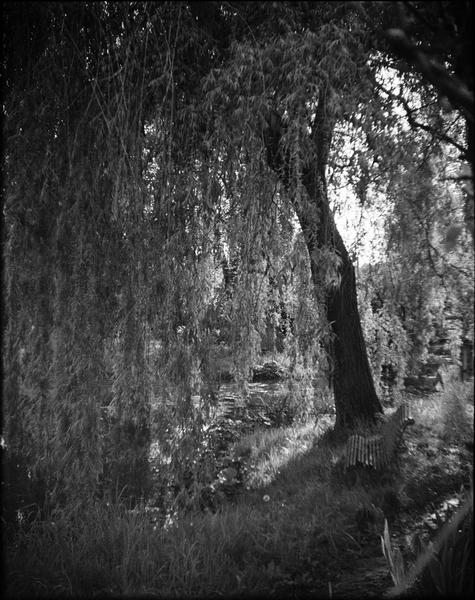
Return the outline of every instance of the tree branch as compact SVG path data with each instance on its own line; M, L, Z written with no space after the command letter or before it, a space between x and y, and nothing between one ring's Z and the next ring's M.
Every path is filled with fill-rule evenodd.
M446 131L440 131L429 125L427 125L416 120L413 115L416 111L416 109L411 108L407 100L403 97L401 93L396 95L381 84L377 82L377 86L385 93L389 96L399 101L402 105L406 113L409 124L413 127L421 129L431 134L440 141L444 141L452 145L460 151L463 155L463 156L468 158L469 149L458 142L446 133Z
M440 64L433 59L429 59L415 44L410 41L403 30L398 28L392 28L385 31L385 36L394 52L399 56L415 67L426 79L430 83L440 92L446 96L454 106L463 112L467 119L473 122L474 118L474 98L473 94L463 82L457 77L451 74Z

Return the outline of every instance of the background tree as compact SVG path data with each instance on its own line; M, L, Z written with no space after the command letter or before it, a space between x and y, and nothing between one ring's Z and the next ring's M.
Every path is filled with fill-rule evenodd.
M453 144L461 153L461 158L469 163L470 169L458 175L465 184L466 202L466 221L473 234L473 186L475 134L474 129L473 60L473 5L469 2L396 2L387 4L387 15L383 18L384 28L384 36L393 55L399 59L395 66L402 72L408 71L422 75L422 81L438 100L439 110L455 109L465 120L465 139L452 138L442 127L416 121L416 114L406 105L406 109L413 125L431 131L436 138Z

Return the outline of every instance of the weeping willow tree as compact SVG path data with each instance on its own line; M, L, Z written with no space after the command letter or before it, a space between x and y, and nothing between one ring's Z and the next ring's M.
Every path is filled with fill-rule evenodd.
M12 463L25 465L25 480L42 483L44 496L36 500L50 504L84 500L98 493L124 491L133 502L147 493L149 482L150 408L157 400L172 406L172 425L180 430L172 440L178 447L173 464L178 469L195 450L199 419L191 398L198 396L205 402L213 402L213 370L207 351L213 339L211 311L219 243L223 204L228 224L227 247L240 250L240 282L229 311L237 372L244 374L255 354L263 311L259 298L265 298L262 267L264 240L261 224L271 197L269 178L248 164L237 170L232 162L224 169L221 148L210 145L208 116L200 108L204 94L199 83L214 63L213 50L186 4L70 3L37 4L7 6L6 76L5 119L6 158L5 221L5 410L4 441ZM191 66L190 57L198 58L199 69Z
M32 479L42 481L52 502L90 497L95 493L126 488L132 500L147 493L151 411L158 403L169 407L177 452L173 464L178 470L196 450L202 407L197 411L193 398L214 403L215 374L209 350L218 337L213 324L218 302L223 254L238 265L234 290L224 301L236 373L244 384L259 347L279 263L292 246L293 225L298 221L304 244L296 245L314 286L306 301L312 303L313 328L305 326L310 355L331 367L338 427L352 426L358 418L372 419L381 408L372 380L358 313L354 269L330 211L327 178L329 164L335 164L335 127L361 113L376 124L369 107L378 89L373 79L375 52L364 11L353 3L185 3L13 3L5 8L5 65L5 325L4 348L5 443L9 454L23 459Z
M305 239L316 296L315 301L322 309L329 327L319 342L325 346L330 363L337 415L337 428L352 426L357 419L373 419L376 412L382 410L374 388L358 313L354 269L330 211L326 178L335 124L359 108L371 93L371 80L368 68L370 45L354 7L343 3L334 8L323 2L311 7L301 2L295 7L283 3L269 11L266 5L246 3L233 6L236 13L252 27L252 34L243 33L240 41L232 45L229 58L221 68L213 71L207 78L209 110L217 119L217 129L225 140L233 140L234 146L245 145L253 162L262 161L290 204L298 220Z
M228 138L242 141L249 138L249 131L254 132L254 153L265 152L268 164L297 215L306 242L313 282L331 330L330 339L322 339L331 357L337 428L351 426L359 419L372 419L381 408L375 389L360 323L353 266L330 211L327 178L329 169L338 171L356 164L356 194L366 202L371 159L380 165L380 176L387 181L384 170L398 172L398 165L390 155L391 148L406 163L447 143L462 152L462 160L470 157L470 114L461 113L468 119L468 146L463 141L464 131L460 132L460 114L442 110L438 91L425 86L415 68L400 78L399 111L390 106L387 82L392 76L389 67L403 68L382 39L379 30L392 25L393 7L371 7L342 2L334 5L322 2L311 6L306 3L269 5L253 3L233 3L229 12L245 22L249 29L231 47L229 58L221 68L212 72L207 81L210 91L209 109L221 116ZM416 221L422 217L428 224L432 218L435 178L433 173L412 169L412 203L418 210L408 212L403 190L392 182L386 190L389 204L394 203L399 214L408 213L409 227L419 238L425 235ZM348 156L351 147L336 137L343 124L359 129L360 141L356 157ZM458 37L453 46L444 38L444 51L454 60L448 64L455 69L461 49ZM404 131L421 130L431 135L418 137L414 145L407 145ZM419 239L420 247L430 250L426 239ZM462 35L465 49L468 29L464 28ZM468 194L468 203L473 202L473 195Z
M100 491L126 488L132 499L147 493L151 398L157 394L173 405L174 422L183 424L180 444L193 450L194 396L212 399L209 384L212 369L206 349L212 341L208 311L214 287L211 280L224 207L228 248L239 256L239 279L228 310L237 373L245 380L262 335L269 284L269 249L276 246L274 200L277 185L279 199L289 198L303 231L310 260L317 311L325 312L333 330L316 333L315 347L322 340L331 350L338 417L342 424L380 409L371 381L356 306L353 271L328 209L324 172L335 117L331 106L333 61L325 62L331 44L344 55L341 27L324 17L316 35L305 26L308 10L289 12L293 20L282 32L276 19L269 28L257 10L255 29L261 39L258 46L251 44L240 14L211 4L54 3L10 6L6 13L7 28L13 35L6 41L6 229L5 441L10 454L22 456L33 479L43 481L52 502L89 496ZM355 335L356 347L344 339L345 322ZM314 54L319 52L324 60L313 78ZM284 127L267 131L276 112ZM284 222L294 218L288 209L279 213ZM358 394L349 388L359 377ZM338 86L348 73L338 72ZM288 93L288 80L297 92ZM185 462L178 452L176 465Z

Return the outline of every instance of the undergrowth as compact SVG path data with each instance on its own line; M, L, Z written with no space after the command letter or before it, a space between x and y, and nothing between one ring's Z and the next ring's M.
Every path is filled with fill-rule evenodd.
M470 430L470 411L473 407L469 387L455 384L443 393L412 402L416 424L408 439L401 470L381 484L348 486L336 467L342 448L326 442L323 434L331 427L331 419L272 430L253 431L231 445L228 451L245 461L248 467L240 494L221 504L216 510L178 512L164 524L158 524L149 508L143 504L130 511L119 501L92 501L86 506L58 510L47 520L36 519L8 530L6 535L7 597L38 597L148 594L155 597L183 597L288 594L328 594L340 574L358 559L374 551L381 556L380 541L386 518L391 528L402 513L431 505L434 468L430 450L465 443L465 434ZM467 478L449 452L440 454L438 468L455 494ZM468 430L452 426L448 414L462 420ZM466 417L456 415L460 404ZM387 588L391 584L388 571Z

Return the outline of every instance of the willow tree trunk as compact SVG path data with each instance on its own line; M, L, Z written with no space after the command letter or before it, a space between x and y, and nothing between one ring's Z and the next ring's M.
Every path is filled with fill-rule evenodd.
M304 184L307 194L306 202L293 201L302 229L310 258L311 271L313 283L317 286L322 286L322 265L318 259L318 250L329 247L335 251L340 261L338 268L339 284L331 287L325 291L325 300L326 314L333 336L327 348L331 359L332 370L331 374L336 412L336 429L352 427L358 419L373 420L376 412L382 412L382 408L376 393L369 363L358 310L356 283L354 268L342 239L335 225L328 202L325 181L316 168L304 173Z
M384 412L376 393L369 363L358 310L355 272L346 248L336 226L329 206L325 173L333 129L334 121L327 107L326 98L322 98L319 103L312 129L311 138L314 152L311 161L304 167L302 177L304 193L297 195L290 189L289 164L282 152L281 140L284 130L281 119L274 114L269 119L269 126L264 136L269 164L278 174L287 189L300 223L310 258L312 281L319 291L325 283L321 271L327 267L319 258L320 250L332 249L339 258L338 273L339 285L325 286L324 299L327 317L333 336L327 347L331 362L331 374L336 412L336 429L350 428L359 420L373 421L377 412Z

